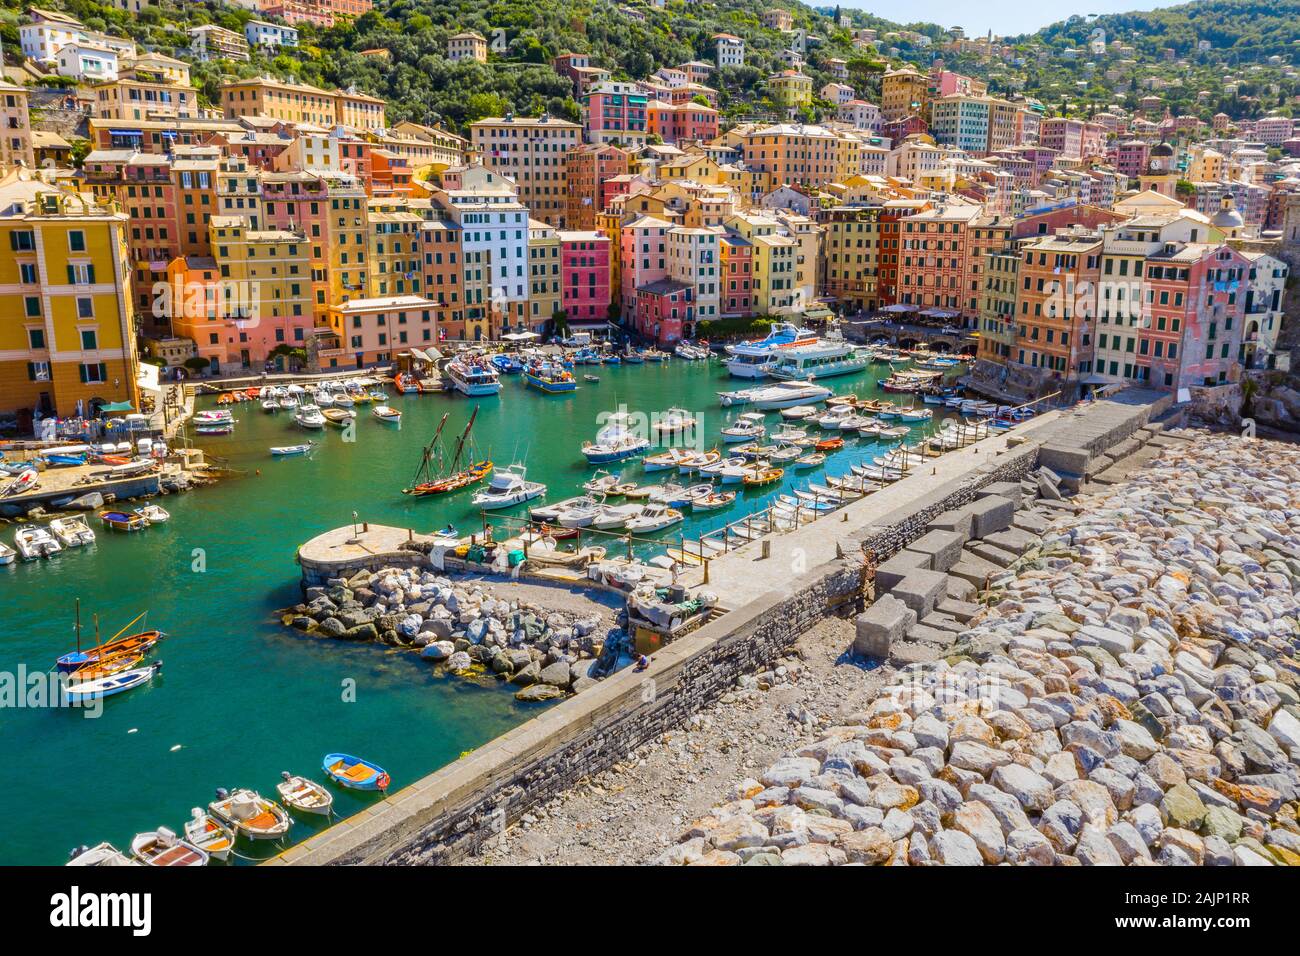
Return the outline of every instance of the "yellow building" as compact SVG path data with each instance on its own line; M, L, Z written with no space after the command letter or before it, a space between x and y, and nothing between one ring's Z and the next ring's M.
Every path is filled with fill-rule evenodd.
M98 203L89 196L67 193L29 178L30 173L14 169L0 183L0 247L6 250L0 266L0 378L0 412L38 411L66 416L89 415L104 404L127 402L138 409L135 321L127 288L129 268L126 239L129 218L114 205Z
M369 296L373 298L422 294L423 268L420 259L420 245L424 222L432 218L432 203L427 199L409 199L404 196L368 200L369 268Z
M558 231L546 223L530 218L528 247L529 269L529 289L528 322L531 329L536 330L549 320L555 312L562 309L561 270L561 243Z
M454 62L469 60L487 63L488 55L488 47L487 40L481 35L472 31L468 31L451 36L447 42L447 60Z
M126 121L178 116L185 117L196 116L198 112L197 91L188 85L166 80L119 78L93 86L92 94L96 101L97 115L102 118Z
M0 79L0 167L6 168L22 164L30 168L35 165L32 133L29 114L28 91L24 88Z
M763 215L738 213L726 218L725 227L748 241L753 247L753 308L755 313L762 315L789 313L796 304L796 260L800 244L796 239L784 233L776 220Z
M292 83L265 76L242 80L233 80L222 83L219 89L223 115L228 119L262 116L297 124L307 123L326 128L343 125L360 130L375 130L386 128L384 101L354 89L329 91L303 83Z
M911 115L919 115L925 117L929 95L930 79L909 66L902 69L884 72L881 82L881 119L887 123L906 118Z
M768 77L767 86L769 95L775 105L792 111L811 106L813 87L813 79L795 70L786 70Z

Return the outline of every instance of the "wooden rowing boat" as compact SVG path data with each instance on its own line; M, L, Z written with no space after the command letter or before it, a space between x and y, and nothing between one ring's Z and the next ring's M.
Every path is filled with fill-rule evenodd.
M138 860L148 866L205 866L209 860L208 853L180 838L172 831L165 827L161 827L156 830L137 834L132 841L131 848L132 855Z
M784 470L779 468L761 469L755 468L744 475L742 479L743 484L747 486L764 486L779 481L784 475Z
M842 449L845 443L843 438L835 437L817 441L814 445L814 449L818 452L836 451Z
M290 774L286 771L281 774L283 779L276 786L281 799L288 807L305 813L328 816L331 811L334 796L320 784L303 777Z
M119 511L104 511L99 513L102 522L111 529L132 532L142 530L148 526L149 522L138 514Z
M213 816L195 806L190 820L186 822L184 829L186 840L190 843L206 853L213 859L224 861L228 858L234 847L235 839L233 832Z
M390 783L389 775L378 765L358 757L340 753L326 755L322 765L325 772L333 781L346 788L369 791L385 791Z

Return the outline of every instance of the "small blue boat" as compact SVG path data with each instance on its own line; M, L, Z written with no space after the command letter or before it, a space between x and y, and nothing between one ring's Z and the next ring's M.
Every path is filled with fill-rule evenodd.
M334 782L346 788L367 791L385 791L390 783L389 775L379 766L371 762L348 754L333 753L326 756L323 761L323 770Z
M524 368L523 363L516 359L510 356L499 354L494 356L490 360L491 364L500 372L510 374L516 374L521 372Z
M86 464L87 458L84 454L77 455L50 454L45 457L46 463L50 466L78 466Z

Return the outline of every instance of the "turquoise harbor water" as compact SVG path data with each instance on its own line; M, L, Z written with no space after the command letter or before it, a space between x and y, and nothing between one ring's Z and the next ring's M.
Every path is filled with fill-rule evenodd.
M313 535L350 522L355 510L361 519L429 531L453 521L465 532L478 525L468 492L417 501L402 494L444 410L451 413L446 433L457 434L477 402L479 447L499 464L525 460L531 479L547 482L552 502L581 493L578 484L593 472L579 454L580 442L595 436L601 414L619 406L648 413L683 406L700 418L708 446L719 444L718 429L745 409L719 409L715 393L756 384L729 378L719 363L668 363L576 369L601 376L568 396L547 396L525 388L521 376L505 376L501 396L472 401L456 394L389 398L404 414L400 428L377 421L360 405L353 444L334 428L307 436L285 413L265 414L256 402L238 405L234 435L204 438L201 446L246 476L160 501L173 515L170 523L127 536L96 527L98 543L40 562L0 567L5 629L0 642L0 671L46 671L73 643L74 600L81 598L83 625L98 613L106 637L147 609L149 625L169 633L154 655L165 664L150 685L107 700L98 720L69 709L0 709L0 752L16 777L0 793L0 864L62 863L73 846L108 840L125 850L133 834L163 824L179 831L192 806L206 806L217 787L250 787L272 797L282 769L321 779L320 760L328 751L356 752L385 766L397 790L531 717L539 706L518 704L508 692L441 676L411 652L304 637L280 625L276 610L301 600L294 549ZM733 507L671 530L693 534L736 520L780 491L849 470L850 464L881 453L882 445L856 438L818 471L788 474L780 486L742 493ZM837 392L874 396L889 367L877 364L858 374L826 381ZM267 449L309 438L319 443L309 458L272 459ZM622 463L625 480L660 481L677 478L675 471L644 475L639 464ZM374 799L336 791L336 810L353 813ZM321 827L297 818L290 838L300 840ZM355 682L355 700L345 700L347 682Z

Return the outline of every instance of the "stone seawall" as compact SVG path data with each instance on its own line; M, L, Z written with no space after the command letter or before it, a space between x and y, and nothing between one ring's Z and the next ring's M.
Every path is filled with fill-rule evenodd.
M924 492L874 525L842 532L844 556L782 583L763 597L738 608L658 652L648 672L621 671L440 770L273 859L272 864L404 864L453 862L473 853L530 810L612 764L637 747L679 725L734 686L739 676L764 668L813 625L830 615L849 616L862 609L869 571L867 559L884 560L918 539L935 516L973 502L988 485L1019 481L1040 465L1044 449L1055 448L1085 475L1094 459L1109 461L1104 450L1123 442L1168 407L1167 397L1143 391L1118 402L1101 402L1056 420L1025 426L1021 443L960 477ZM911 478L923 489L925 475Z

